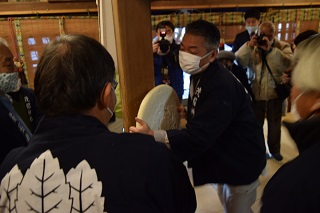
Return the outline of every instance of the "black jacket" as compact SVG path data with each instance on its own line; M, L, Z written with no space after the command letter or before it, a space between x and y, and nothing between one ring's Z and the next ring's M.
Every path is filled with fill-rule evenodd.
M34 132L39 122L43 116L43 114L40 109L33 90L29 88L22 87L16 92L12 92L8 93L9 97L10 95L13 101L14 101L13 106L15 106L15 103L21 100L25 100L24 101L23 105L25 106L24 110L15 108L16 111L28 126L28 123L30 123L30 132ZM22 113L26 114L27 117L22 116ZM20 95L21 96L23 97L21 99Z
M299 156L284 165L274 174L265 187L262 198L262 202L261 213L278 213L282 212L299 213L316 213L320 212L320 205L319 201L320 193L320 173L319 169L320 161L320 117L316 117L311 119L297 122L292 124L285 123L291 136L296 143L299 150Z
M250 41L250 36L247 30L246 30L242 32L237 34L233 44L232 52L234 52L235 53L242 45L248 41Z
M194 212L196 208L195 194L187 174L185 166L161 143L156 143L151 136L140 134L131 134L127 133L119 134L110 132L100 121L93 117L80 115L52 118L44 117L30 142L29 147L16 149L9 154L0 168L0 179L2 179L1 192L1 204L9 206L10 201L7 197L6 190L14 190L10 195L17 196L17 201L10 206L16 205L17 212L24 212L32 207L37 209L42 207L43 202L45 211L53 207L59 208L59 212L70 212L71 207L82 212L87 208L94 212L106 211L111 213L138 212Z
M17 125L13 120L9 110L5 107L4 102L6 102L6 104L10 105L12 104L9 99L5 96L4 95L0 95L0 139L1 143L0 154L0 164L8 153L13 149L20 146L26 146L28 142L24 135L19 129Z
M266 165L264 137L262 129L257 122L255 115L252 109L250 97L246 92L242 84L225 68L216 60L207 68L201 73L191 76L195 85L199 85L195 89L195 98L188 101L188 121L185 129L181 130L172 130L168 131L168 137L172 150L180 159L189 161L189 165L193 168L193 176L195 185L200 185L208 183L225 183L235 185L243 185L251 183L257 179ZM194 110L192 108L192 103L196 103ZM194 111L194 116L192 116L191 112Z

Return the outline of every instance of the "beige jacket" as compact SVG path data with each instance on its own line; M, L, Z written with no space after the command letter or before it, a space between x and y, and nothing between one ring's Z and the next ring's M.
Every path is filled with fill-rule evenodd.
M254 76L252 82L252 89L254 96L256 100L266 100L273 99L278 97L275 90L275 83L273 79L268 70L266 65L263 65L261 57L261 53L257 47L252 48L248 46L248 41L236 52L236 59L239 64L244 67L248 67L251 72L253 72ZM281 83L281 77L284 71L292 64L293 60L293 54L290 46L287 42L280 41L275 38L272 50L266 55L266 60L273 74L277 81L277 83Z

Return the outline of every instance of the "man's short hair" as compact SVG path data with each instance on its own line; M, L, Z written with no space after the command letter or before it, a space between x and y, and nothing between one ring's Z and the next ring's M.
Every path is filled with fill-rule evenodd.
M299 43L313 35L317 34L318 32L314 30L307 30L303 32L298 35L294 40L294 44L297 46Z
M112 82L115 77L115 69L113 60L111 56L108 52L99 42L92 38L82 35L65 35L45 46L44 50L40 58L36 70L34 83L35 87L35 94L38 99L40 107L46 115L51 116L70 115L89 110L93 108L100 99L101 93L107 82Z
M188 24L187 23L185 34L189 34L194 35L201 36L205 38L205 46L208 51L210 51L214 49L218 49L220 41L220 32L218 28L212 23L204 20L199 19Z
M172 22L165 20L166 21L162 21L157 24L156 27L155 31L157 32L159 28L163 28L167 26L171 28L173 32L174 30L174 24L173 26Z
M255 19L260 20L260 11L259 11L256 9L250 9L245 13L244 18L245 20L249 18L257 18Z

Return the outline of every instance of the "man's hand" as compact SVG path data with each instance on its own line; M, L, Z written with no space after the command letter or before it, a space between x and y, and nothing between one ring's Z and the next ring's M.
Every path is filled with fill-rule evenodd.
M186 119L186 109L185 108L181 103L179 107L178 106L178 110L180 117L180 119Z
M159 46L160 46L158 42L154 42L156 43L152 43L153 51L153 53L157 53L159 50Z
M252 35L250 41L248 42L248 46L252 48L255 46L257 46L257 37L254 33L254 35Z
M262 45L259 45L260 48L266 51L269 51L271 48L271 43L268 37L266 36L265 36L261 39L264 41Z
M130 133L140 133L147 134L153 136L154 136L154 131L150 129L150 128L146 122L141 119L140 119L136 117L135 119L136 121L140 126L137 127L133 126L130 127L129 130Z
M281 82L284 83L289 83L290 79L290 77L287 73L283 73L281 77Z

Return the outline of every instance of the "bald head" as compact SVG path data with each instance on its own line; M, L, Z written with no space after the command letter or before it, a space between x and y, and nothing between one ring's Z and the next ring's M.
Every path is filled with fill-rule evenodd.
M12 53L6 44L0 41L0 73L6 73L13 72L14 70L13 55Z

